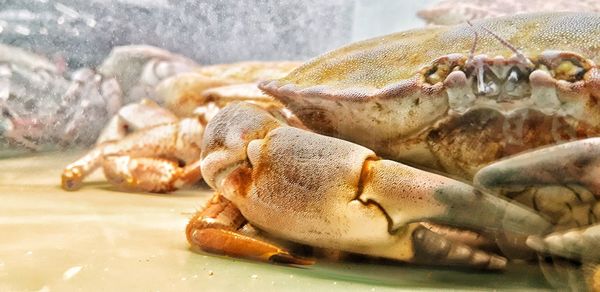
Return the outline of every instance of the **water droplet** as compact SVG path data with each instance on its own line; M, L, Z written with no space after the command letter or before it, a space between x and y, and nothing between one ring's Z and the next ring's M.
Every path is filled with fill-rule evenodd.
M96 23L95 19L86 19L86 23L89 27L93 27L92 28L96 26L97 22Z
M81 271L82 267L83 266L75 266L66 270L63 274L63 280L68 280L72 278L78 273Z
M14 31L19 34L27 36L31 33L29 32L31 32L29 28L21 25L17 25L16 27L15 25Z
M211 270L209 270L208 273L209 276L213 276L214 274L215 273Z

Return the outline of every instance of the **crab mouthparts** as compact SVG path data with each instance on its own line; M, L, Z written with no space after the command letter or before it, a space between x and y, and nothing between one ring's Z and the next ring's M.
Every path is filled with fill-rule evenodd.
M581 114L581 101L562 96L556 86L559 81L569 85L565 88L583 85L583 71L572 71L579 77L575 80L565 80L556 73L544 66L533 67L522 64L507 62L491 62L484 63L476 58L466 70L456 70L449 73L443 82L447 92L450 109L458 113L463 113L474 108L491 108L506 113L525 108L534 108L546 114L564 114L577 115Z

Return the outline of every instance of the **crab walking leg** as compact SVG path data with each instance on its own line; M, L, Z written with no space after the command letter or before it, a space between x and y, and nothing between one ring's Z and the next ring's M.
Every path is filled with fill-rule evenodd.
M531 199L540 211L560 213L562 218L573 218L574 225L589 225L600 221L600 206L598 199L600 192L600 138L591 138L548 147L512 157L487 166L479 171L474 178L475 184L487 189L514 190L533 188L536 196ZM578 228L553 233L544 238L537 236L530 237L526 242L529 246L541 252L550 252L574 259L582 257L600 259L600 254L597 250L600 246L600 227L596 225L586 228Z
M66 190L76 190L80 188L84 178L91 173L97 168L102 165L105 157L114 156L128 156L134 158L144 157L148 158L153 157L166 157L175 159L190 163L197 161L200 156L200 148L199 146L204 128L198 119L189 118L173 123L160 125L144 130L130 134L122 140L103 143L97 146L83 157L66 167L62 175L62 187Z
M128 133L133 132L163 124L176 123L179 119L171 112L161 107L154 101L148 99L144 99L137 103L129 104L121 108L116 115L114 115L98 137L96 144L101 144L105 142L119 140L125 137Z
M600 245L600 225L595 225L575 230L570 230L552 233L544 237L538 236L531 236L526 240L527 245L538 251L568 258L586 261L596 261L600 259L600 251L598 248Z
M188 241L192 246L192 248L198 248L209 252L264 261L273 261L287 263L304 265L313 263L313 261L293 256L287 251L273 244L243 234L237 231L247 222L237 208L229 201L216 193L203 209L196 214L189 222L186 229L186 233Z
M500 270L505 268L507 262L506 258L499 256L495 254L477 249L460 241L452 239L448 236L434 232L423 226L417 226L412 233L412 245L414 252L413 258L408 261L420 264L455 266L465 266L493 270Z
M476 175L474 179L475 184L489 189L515 187L523 187L537 185L567 184L571 183L585 185L593 194L600 194L600 138L590 138L547 147L530 152L517 155L494 163L481 169Z
M451 242L442 240L423 229L418 222L427 221L488 231L505 230L527 234L536 234L548 228L550 224L534 213L491 195L477 191L467 184L390 161L379 159L371 150L349 142L285 126L255 106L241 103L225 107L209 124L204 135L202 170L205 180L239 208L240 212L252 225L277 237L313 246L359 253L412 262L420 262L419 255L423 250L439 255L438 263L447 264L457 262L486 268L497 268L501 260L492 256L483 264L478 260L466 260L472 256L472 252L460 252L462 261L454 259L455 253L445 249ZM423 248L425 240L419 238L433 238L441 244Z
M65 167L61 176L61 185L64 190L72 191L77 190L81 188L83 180L94 171L99 167L102 161L103 152L105 144L97 146L81 158L70 164Z
M495 247L495 243L489 238L479 233L472 230L464 229L457 228L445 225L435 224L425 222L421 223L424 227L433 232L442 235L446 238L452 241L456 241L464 243L468 245L468 246L486 249L490 249Z
M200 161L181 167L175 161L158 158L150 158L144 157L136 158L128 156L109 156L104 159L103 168L105 176L109 182L126 190L156 192L160 193L169 192L192 185L201 179Z
M98 138L95 148L93 149L84 156L66 167L62 176L62 187L66 190L75 190L79 189L84 178L90 174L102 164L102 159L106 152L113 151L119 148L110 146L122 139L130 132L163 124L174 123L178 121L177 117L168 111L160 107L156 102L146 99L138 103L130 104L125 106L119 110L118 114L113 116ZM122 142L124 145L128 142Z

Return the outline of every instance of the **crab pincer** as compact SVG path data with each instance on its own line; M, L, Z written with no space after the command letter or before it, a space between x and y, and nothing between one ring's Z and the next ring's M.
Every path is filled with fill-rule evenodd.
M419 222L431 222L489 232L508 230L524 234L538 234L549 227L549 223L535 213L497 197L477 190L467 184L378 157L371 150L346 141L287 126L256 105L237 103L224 108L208 125L203 146L202 170L206 181L236 207L242 217L255 227L275 237L307 245L394 259L409 262L445 265L461 265L490 269L502 269L506 262L504 258L469 246L461 242L451 240L424 227ZM200 235L209 236L202 227L197 228L190 222L188 237L192 245L213 252L216 246ZM234 256L253 257L254 249L234 249L224 248L219 252ZM220 236L221 241L229 243L239 241L238 236Z

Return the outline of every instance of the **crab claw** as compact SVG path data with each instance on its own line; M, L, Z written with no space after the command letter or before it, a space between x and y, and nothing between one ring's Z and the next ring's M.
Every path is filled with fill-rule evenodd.
M432 222L478 230L495 231L509 230L516 233L537 234L547 229L550 224L535 213L494 196L477 190L467 184L391 161L378 158L371 150L349 142L286 126L259 107L243 103L230 105L219 112L208 125L204 136L202 170L208 183L239 208L242 215L254 226L276 237L313 246L359 253L413 262L421 262L422 258L433 257L441 264L457 263L493 269L503 266L499 257L471 249L459 243L441 239L421 230L421 222Z
M364 202L375 202L383 208L391 220L391 232L411 222L428 221L478 230L495 232L506 230L522 234L538 234L549 228L550 224L540 216L524 208L487 193L478 190L467 184L435 174L414 168L390 160L373 160L367 162L363 168L362 192L357 198Z

